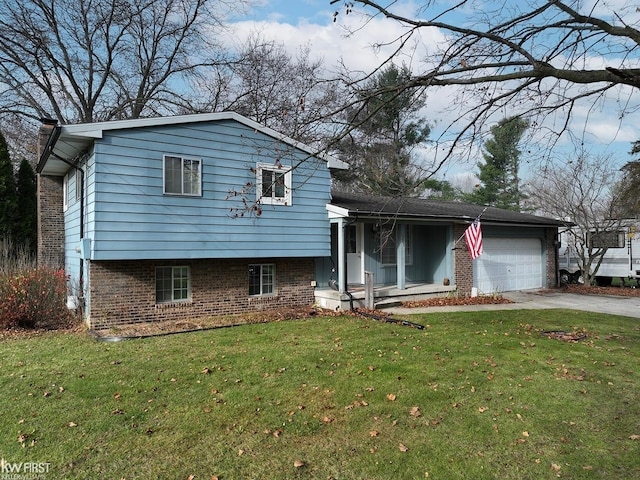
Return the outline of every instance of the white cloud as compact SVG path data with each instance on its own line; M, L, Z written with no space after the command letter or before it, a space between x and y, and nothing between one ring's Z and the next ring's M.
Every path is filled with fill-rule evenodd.
M331 22L331 11L323 10L320 16L317 7L309 18L297 14L295 24L286 22L277 13L261 21L238 21L233 24L233 33L237 41L259 32L265 37L281 42L294 56L301 46L309 44L312 57L322 58L328 71L336 70L340 61L353 72L369 73L381 64L394 49L393 42L408 32L407 27L397 22L380 17L369 18L355 13L346 16L342 10L336 22ZM640 105L640 94L634 92L618 98L611 95L594 109L591 101L586 100L574 109L571 127L574 135L593 145L590 150L612 152L626 162L631 142L640 139L640 124L637 113L631 113L621 124L618 113L626 101L631 105ZM427 106L425 113L433 127L432 139L437 138L448 125L459 117L461 108L469 105L456 103L456 88L436 88L427 92ZM442 31L432 28L423 30L412 38L408 47L398 59L418 69L427 52L432 51L446 43L446 36ZM469 170L474 169L478 152L477 148L467 162L461 161L451 164L447 169ZM571 155L575 146L566 136L557 145L559 150L563 148ZM602 56L586 59L589 68L601 68L603 64ZM414 17L416 4L406 3L402 13ZM430 147L426 155L436 160L441 153ZM516 114L519 107L514 104L503 116ZM562 125L562 118L557 125L548 125L549 129ZM567 154L560 151L555 155L560 157ZM540 133L533 141L541 141ZM534 152L538 145L532 144L531 148ZM503 117L496 114L495 122ZM569 87L574 91L579 87Z

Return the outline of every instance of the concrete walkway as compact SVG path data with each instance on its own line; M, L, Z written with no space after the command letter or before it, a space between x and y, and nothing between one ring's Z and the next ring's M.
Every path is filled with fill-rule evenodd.
M454 311L488 311L523 309L547 309L556 308L580 310L626 316L640 319L640 296L634 297L590 295L583 295L570 293L541 291L524 291L522 292L507 292L502 295L515 303L508 304L472 305L437 307L418 307L414 308L394 307L384 310L392 314L407 314Z

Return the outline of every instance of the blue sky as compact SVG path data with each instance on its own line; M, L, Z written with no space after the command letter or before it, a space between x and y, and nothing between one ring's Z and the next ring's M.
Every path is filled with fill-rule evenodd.
M371 48L372 44L393 39L404 31L397 22L379 18L369 22L353 36L345 37L345 26L356 26L362 24L362 18L356 14L345 16L342 11L337 23L332 21L332 12L342 8L342 1L330 6L330 0L261 0L261 5L253 8L248 14L235 18L235 33L240 39L258 31L267 38L281 42L294 55L299 46L308 44L314 57L323 59L326 68L334 69L338 61L342 61L354 71L370 71L386 58L384 50L376 52ZM616 99L612 99L611 108L606 106L600 111L590 112L591 118L586 130L581 116L587 114L587 108L576 112L577 116L574 125L574 133L585 138L587 147L593 154L612 155L617 163L624 164L632 158L628 154L633 141L640 139L640 113L632 114L620 123L615 106ZM440 93L428 97L425 115L429 118L438 118L440 126L447 124L447 114L451 114L450 102L454 92ZM421 39L424 45L431 45L444 41L444 35L436 30L429 30ZM468 164L449 164L442 173L455 173L475 170L475 160ZM558 157L572 155L575 147L559 144ZM631 101L640 104L640 94L635 94ZM394 3L404 8L409 2L399 1ZM410 61L416 63L419 55L415 55ZM625 0L610 0L615 3ZM426 153L436 158L437 154Z
M311 21L325 23L331 23L330 14L332 10L329 0L271 0L265 2L260 6L254 7L251 17L255 20L269 20L292 24L296 24L302 21Z

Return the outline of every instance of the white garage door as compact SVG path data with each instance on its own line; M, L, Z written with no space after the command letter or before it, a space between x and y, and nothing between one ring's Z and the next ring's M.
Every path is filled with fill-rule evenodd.
M485 238L483 240L483 254L474 261L474 284L481 294L485 294L541 288L543 286L544 270L541 240L534 238Z

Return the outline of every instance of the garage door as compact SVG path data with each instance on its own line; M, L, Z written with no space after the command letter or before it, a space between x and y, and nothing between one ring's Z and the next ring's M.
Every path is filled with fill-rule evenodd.
M535 238L485 238L483 240L483 254L474 261L474 284L481 294L485 294L541 288L543 286L544 268L541 241Z

